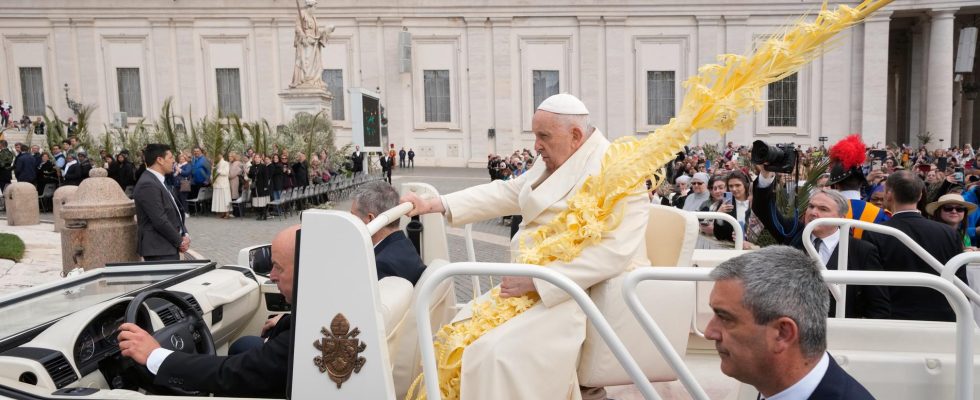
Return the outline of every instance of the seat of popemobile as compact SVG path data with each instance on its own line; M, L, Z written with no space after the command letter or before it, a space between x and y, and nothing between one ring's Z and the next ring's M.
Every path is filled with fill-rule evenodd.
M591 289L591 297L650 381L674 381L677 377L626 305L621 290L625 273ZM637 286L637 294L641 303L667 337L675 351L681 355L685 354L695 306L695 282L671 281L644 281ZM699 231L698 220L692 214L676 208L658 205L651 205L645 241L647 254L652 265L657 267L690 266L696 245ZM599 387L633 384L632 381L590 322L578 367L579 383L584 386Z

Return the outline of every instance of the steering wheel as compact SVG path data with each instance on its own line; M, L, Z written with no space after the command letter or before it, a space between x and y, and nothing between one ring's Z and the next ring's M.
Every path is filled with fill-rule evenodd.
M216 349L210 331L200 312L182 297L168 291L160 289L152 289L141 292L130 301L125 313L125 322L136 324L151 334L163 348L177 352L199 355L216 356ZM191 391L168 385L159 385L154 383L155 376L145 366L139 365L131 359L123 357L124 366L123 371L131 371L138 385L149 393L168 395L197 396L206 394L195 391ZM144 304L151 298L161 299L171 303L178 308L183 317L177 322L154 331L148 318L137 318L142 310L145 315Z

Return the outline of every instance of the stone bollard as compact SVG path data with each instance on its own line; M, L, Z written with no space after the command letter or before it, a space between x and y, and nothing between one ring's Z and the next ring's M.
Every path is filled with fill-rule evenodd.
M65 225L61 232L63 267L65 272L80 267L86 270L103 267L108 263L140 261L137 252L137 227L135 219L135 203L128 198L115 180L107 177L107 170L100 168L93 168L90 173L90 177L82 181L71 200L64 205L60 215L64 220Z
M52 198L53 206L54 232L60 232L64 227L64 220L61 216L62 209L67 201L73 198L79 186L69 185L58 187Z
M9 185L4 193L7 219L8 226L36 225L40 223L38 196L36 187L32 184L24 182L17 182Z

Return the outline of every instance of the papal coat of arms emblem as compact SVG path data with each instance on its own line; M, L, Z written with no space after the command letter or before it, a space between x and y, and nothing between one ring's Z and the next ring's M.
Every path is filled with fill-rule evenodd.
M359 373L366 362L364 357L358 355L366 349L366 344L357 338L360 333L358 328L350 329L350 325L344 314L338 313L332 320L329 332L326 327L321 328L322 339L314 341L313 345L316 349L321 351L321 355L314 358L314 364L319 368L320 372L327 372L330 380L336 383L338 389L355 373Z

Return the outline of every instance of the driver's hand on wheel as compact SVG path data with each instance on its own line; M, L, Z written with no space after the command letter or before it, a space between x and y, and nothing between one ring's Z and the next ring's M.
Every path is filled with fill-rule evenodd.
M131 323L124 323L119 328L120 332L118 336L119 347L123 356L130 358L142 365L146 365L149 355L156 349L161 347L159 343L147 332L135 324Z

